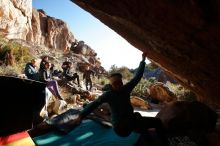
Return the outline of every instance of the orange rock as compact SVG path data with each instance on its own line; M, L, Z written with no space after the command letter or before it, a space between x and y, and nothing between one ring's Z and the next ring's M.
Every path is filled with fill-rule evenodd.
M175 95L171 92L167 86L161 82L158 82L156 83L149 88L150 92L150 96L154 99L158 100L160 102L168 102L175 101L177 99Z
M144 100L136 96L131 96L130 101L131 99L131 104L136 107L139 107L143 109L150 109L153 108L149 105L151 104L147 104L149 103Z

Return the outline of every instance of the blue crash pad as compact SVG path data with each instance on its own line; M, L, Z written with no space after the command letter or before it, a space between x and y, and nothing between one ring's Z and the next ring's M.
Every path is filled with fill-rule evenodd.
M84 120L81 124L67 134L64 135L54 131L37 137L34 137L33 140L38 146L114 146L133 146L136 142L138 139L140 135L136 133L132 133L130 136L126 137L120 137L115 134L112 128L108 128L94 121L90 120Z

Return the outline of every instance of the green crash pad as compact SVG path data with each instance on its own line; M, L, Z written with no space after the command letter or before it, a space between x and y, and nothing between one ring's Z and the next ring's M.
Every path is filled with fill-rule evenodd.
M47 133L47 134L36 137L33 138L33 141L39 146L114 146L133 146L137 141L140 135L136 133L132 133L130 136L126 137L120 137L115 134L112 128L108 128L102 125L97 122L90 120L84 120L81 124L67 134L61 134L55 131Z

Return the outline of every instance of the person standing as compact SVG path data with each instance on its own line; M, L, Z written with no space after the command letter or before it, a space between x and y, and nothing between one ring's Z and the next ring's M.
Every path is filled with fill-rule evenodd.
M91 91L93 85L92 82L91 76L95 77L94 76L94 72L95 73L93 70L92 71L88 65L87 67L83 74L83 79L85 80L86 90L90 90Z

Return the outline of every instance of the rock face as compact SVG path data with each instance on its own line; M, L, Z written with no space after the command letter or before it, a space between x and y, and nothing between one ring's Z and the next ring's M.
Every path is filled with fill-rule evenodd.
M152 60L161 67L170 73L178 81L185 86L189 88L197 94L200 101L209 101L219 105L220 101L219 96L220 85L219 87L220 77L216 74L220 67L219 61L220 52L219 47L220 49L220 26L219 22L220 10L218 9L220 5L220 1L216 0L205 0L201 1L197 0L178 0L174 1L168 0L156 0L152 1L144 0L113 0L109 1L105 0L71 0L75 3L96 17L115 31L140 50L147 53L147 57Z
M86 70L87 66L90 66L91 69L95 71L96 74L100 74L105 73L105 69L101 66L101 62L100 61L97 57L97 53L88 45L83 41L78 41L80 42L74 41L76 42L72 43L70 50L75 54L82 57L81 58L81 59L76 62L78 62L77 64L79 71L84 72Z
M71 48L72 51L77 54L81 54L87 56L97 56L96 52L89 46L87 44L86 45L84 41L78 41L76 45L72 45Z
M42 44L50 48L55 48L63 50L69 50L73 41L75 41L74 37L71 32L70 32L66 23L61 20L48 16L46 14L43 10L39 10L33 9L32 22L32 34L33 38L31 41L37 44Z
M64 21L49 16L42 10L37 10L32 7L32 0L1 0L0 9L0 36L2 35L8 39L13 40L27 44L30 44L32 52L36 52L38 54L42 54L48 52L49 55L55 57L53 54L54 51L58 52L58 48L60 52L64 51L65 54L70 54L66 56L73 59L69 59L78 63L88 66L92 66L92 68L99 70L95 72L105 71L101 66L100 60L96 57L97 55L95 51L88 45L83 42L84 41L77 42L73 35L70 31L67 25ZM77 67L77 63L76 65L75 69ZM82 68L81 66L78 68Z
M1 0L0 11L0 34L4 36L9 39L20 39L28 41L37 45L43 45L50 48L65 50L69 50L71 46L71 43L75 41L75 39L73 35L69 30L67 24L61 20L51 17L46 15L44 11L32 8L32 0L19 0L21 1L13 0Z
M6 37L10 39L12 38L23 39L31 39L29 33L32 28L31 24L32 12L32 0L24 0L20 1L12 0L1 0L0 9L0 34L4 36L8 36Z

